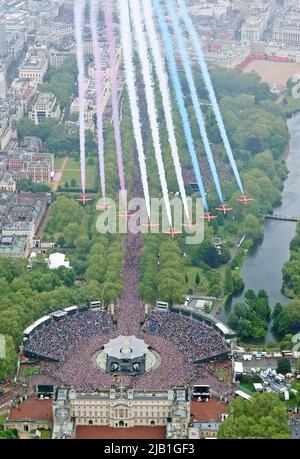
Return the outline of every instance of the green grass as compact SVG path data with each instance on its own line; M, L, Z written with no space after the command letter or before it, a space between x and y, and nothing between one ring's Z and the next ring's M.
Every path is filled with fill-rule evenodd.
M51 439L52 435L52 431L50 430L42 430L41 433L41 439Z
M69 158L66 165L66 169L79 169L80 167L80 161L76 160L72 159L74 158Z
M27 366L29 367L25 367L23 372L23 376L26 378L31 376L32 375L37 374L39 370L37 366Z
M243 391L249 395L253 395L256 391L255 392L254 387L244 383L241 383L237 385L238 388Z
M71 180L74 179L76 180L76 187L80 188L81 184L80 162L70 158L67 163L62 177L61 183L62 187L67 181L71 187ZM90 165L86 164L86 184L87 188L94 188L96 180L96 176L98 172L97 165Z
M207 278L203 269L199 267L189 266L185 266L184 271L185 275L189 276L188 277L188 282L186 288L186 292L188 292L190 288L191 289L192 289L194 293L192 294L201 296L208 296L208 292L210 287L209 282ZM195 284L195 280L197 273L199 273L200 279L200 284L197 286ZM196 287L197 287L197 291L196 292Z
M217 377L219 380L220 381L226 381L228 379L229 373L228 369L222 368L217 368L216 371Z
M61 169L62 163L63 165L64 158L55 158L54 165L55 163L55 169L56 171L60 169Z

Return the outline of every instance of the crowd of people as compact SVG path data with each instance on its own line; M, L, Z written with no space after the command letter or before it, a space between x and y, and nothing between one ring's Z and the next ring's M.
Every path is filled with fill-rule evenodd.
M159 364L143 375L132 377L122 377L122 382L130 384L134 387L144 389L166 389L178 385L196 382L206 374L205 367L192 363L197 359L215 355L227 350L222 339L215 330L203 323L195 322L171 312L151 312L141 328L138 321L140 305L136 302L135 309L131 309L130 316L123 307L119 309L118 326L114 325L110 315L106 312L92 309L60 320L54 320L47 326L41 330L26 343L24 349L29 352L44 359L52 359L52 361L41 361L41 373L55 379L58 384L67 384L77 388L94 389L108 387L115 381L112 375L101 370L97 364L95 357L109 340L121 334L129 335L133 332L138 337L144 340L150 348L159 354Z
M118 330L120 335L133 335L138 333L141 319L142 309L143 306L140 300L138 293L139 269L139 254L142 248L141 239L139 235L134 235L129 233L125 240L126 247L125 254L123 279L124 287L122 295L117 304L117 308Z
M115 326L110 315L104 311L90 309L90 310L63 318L59 320L52 320L49 325L39 331L29 340L24 344L24 351L37 356L43 359L47 359L62 362L66 361L69 355L73 353L76 349L81 348L85 341L94 336L98 337L106 334L111 331L115 330Z
M44 362L41 366L41 372L55 378L58 384L67 384L77 389L89 389L93 390L101 388L106 388L117 381L111 374L105 372L98 367L94 357L99 351L99 347L103 346L107 341L115 335L111 332L109 335L98 337L92 337L68 357L65 362L55 363L50 364ZM161 365L156 368L141 376L128 377L123 375L121 379L123 384L129 384L135 388L146 389L166 389L171 388L177 385L184 384L191 382L199 373L196 368L190 367L185 357L172 343L165 342L161 338L148 335L147 344L156 349L163 343L164 345L160 352Z
M222 337L218 332L204 322L195 322L191 323L191 320L181 315L171 312L152 312L148 317L143 327L145 331L155 334L164 338L169 342L173 343L186 355L190 362L206 359L227 352L227 347Z

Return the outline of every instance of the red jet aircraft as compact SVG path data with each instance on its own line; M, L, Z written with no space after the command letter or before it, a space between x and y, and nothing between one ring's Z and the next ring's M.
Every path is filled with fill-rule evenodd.
M180 232L173 227L170 227L168 231L165 233L168 234L174 239L176 235L180 234Z
M241 197L237 199L237 201L242 203L246 205L251 201L254 201L254 198L252 198L246 195L241 195L243 196L239 196Z
M215 209L220 211L225 215L232 210L234 210L226 205L228 204L223 203L220 207L219 207Z
M85 194L82 194L80 198L76 199L76 201L80 202L84 205L85 205L94 199Z
M209 223L218 217L214 215L209 212L205 212L203 217L204 219L205 220L209 222L207 223Z

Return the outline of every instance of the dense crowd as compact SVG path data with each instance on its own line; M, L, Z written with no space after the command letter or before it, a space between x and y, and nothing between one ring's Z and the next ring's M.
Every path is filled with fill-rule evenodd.
M54 320L25 344L25 350L45 358L57 360L57 362L41 362L41 373L55 379L58 383L71 385L77 388L95 389L108 386L114 382L114 378L100 369L97 365L95 356L108 341L122 333L129 335L132 331L158 353L160 363L147 373L141 376L122 378L123 383L129 383L137 388L152 389L159 388L166 389L176 385L195 382L205 375L204 368L198 365L193 364L193 360L205 357L226 351L226 347L217 332L203 323L198 323L171 312L152 312L141 329L138 325L134 315L128 315L121 307L118 328L114 325L111 318L105 311L91 310L72 316L66 317L58 321ZM132 314L138 314L138 311L131 310ZM137 302L136 308L140 307Z
M30 340L25 343L24 350L37 355L42 358L57 360L63 362L77 349L81 347L87 340L94 336L101 336L115 329L110 315L103 311L90 309L88 311L65 317L59 320L54 320L46 327L37 332Z
M108 387L116 381L113 376L99 369L96 363L94 356L98 353L99 349L114 334L98 337L100 338L93 337L81 348L76 350L64 363L56 363L49 365L49 363L42 363L42 368L41 372L55 378L58 383L71 385L75 388L95 389ZM167 342L158 337L147 335L147 344L156 349L163 344L160 353L161 364L156 368L141 376L131 377L122 376L122 384L129 384L136 388L149 389L170 388L176 385L188 383L194 381L200 374L200 369L189 365L183 353L179 352L175 345Z
M139 269L139 254L142 248L141 239L139 235L133 235L129 233L125 240L126 247L125 254L123 279L124 285L123 293L117 305L117 310L118 328L119 334L128 335L137 334L138 332L141 319L142 308L142 304L139 298L138 291Z
M217 355L221 354L227 351L227 347L224 343L223 339L218 332L204 322L193 322L191 325L191 320L181 315L170 312L152 312L148 317L144 325L143 329L148 332L159 335L164 338L169 342L176 344L177 348L185 354L191 362L197 360L205 359Z

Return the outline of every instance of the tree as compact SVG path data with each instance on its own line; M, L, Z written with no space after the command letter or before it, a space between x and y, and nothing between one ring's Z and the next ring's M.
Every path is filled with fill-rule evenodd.
M86 253L89 251L90 245L90 241L87 235L80 235L74 242L74 244L77 250L81 252Z
M233 281L231 268L229 265L226 269L225 277L225 281L224 286L225 295L228 295L232 293L233 289Z
M229 316L228 322L231 327L236 330L241 338L250 339L252 338L257 339L261 339L266 335L267 329L267 324L269 319L270 309L266 292L260 291L257 296L253 290L248 290L245 293L245 297L246 301L235 305L233 311Z
M268 393L256 393L249 401L238 398L229 403L229 416L221 425L218 434L218 439L287 439L291 437L291 433L288 424L288 414L285 405L281 402L276 394Z
M69 223L65 228L63 232L63 235L65 243L67 247L74 247L75 241L78 236L80 233L80 225L77 223Z
M19 189L22 191L36 193L46 192L50 192L51 191L51 187L46 183L34 183L27 179L24 179L20 181L19 185Z
M218 250L208 241L207 241L202 244L193 260L193 263L198 265L201 263L201 259L212 268L217 268L223 264L225 264L230 258L230 253L224 249L221 255Z
M283 306L280 304L276 305L273 314L273 320L274 318L273 324L275 332L283 336L288 333L295 334L300 331L300 299L297 298Z
M197 287L200 285L200 276L198 272L197 273L195 277L195 283Z
M234 271L232 275L233 284L234 292L239 292L243 290L245 286L244 281L239 272L238 271Z
M245 145L246 149L250 151L253 154L257 154L262 151L262 148L261 139L257 137L251 137L249 138L248 138Z
M15 347L12 336L5 336L5 358L0 358L0 380L6 379L8 377L12 377L14 372L17 360L17 356L15 351Z
M253 215L247 214L243 223L242 230L243 234L247 236L249 238L254 240L255 241L259 240L263 235L263 230L260 223L257 218Z
M38 132L38 128L34 123L33 121L28 118L23 118L18 125L18 137L21 141L22 138L23 140L25 136L36 136Z
M95 159L93 157L89 157L87 163L87 164L92 166L95 165Z
M0 429L0 439L19 439L18 431L15 429L4 430Z
M279 373L285 375L291 372L291 365L289 359L285 358L286 357L282 357L278 359L277 364L277 373Z

